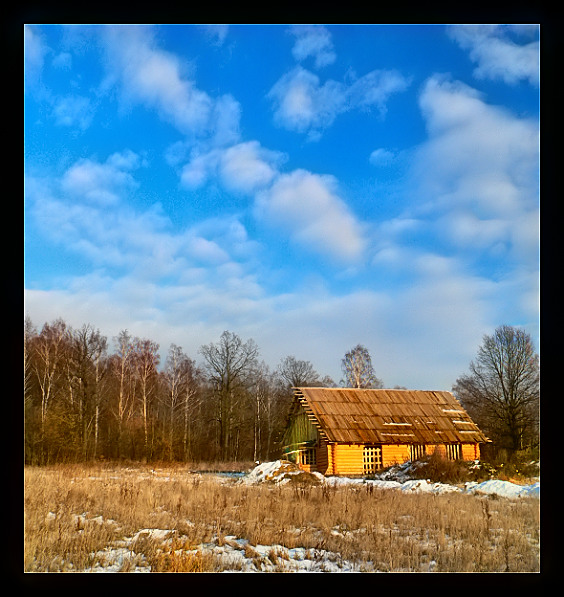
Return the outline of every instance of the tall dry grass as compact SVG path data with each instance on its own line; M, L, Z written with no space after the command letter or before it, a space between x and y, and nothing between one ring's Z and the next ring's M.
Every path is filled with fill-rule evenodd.
M170 529L172 541L165 545L161 539L142 534L127 545L128 557L124 559L120 570L127 571L138 565L150 566L152 571L217 571L226 565L215 556L203 550L192 551L199 545L213 540L221 544L229 536L248 539L250 553L255 545L278 545L336 552L341 558L382 571L491 571L530 572L539 570L539 504L537 499L506 500L452 493L444 495L408 494L395 490L377 490L368 485L336 487L299 483L280 486L265 484L253 486L187 472L185 468L116 467L108 466L86 467L75 465L25 469L25 527L24 570L29 571L55 571L88 570L103 562L103 550L144 529ZM278 560L273 547L272 561Z

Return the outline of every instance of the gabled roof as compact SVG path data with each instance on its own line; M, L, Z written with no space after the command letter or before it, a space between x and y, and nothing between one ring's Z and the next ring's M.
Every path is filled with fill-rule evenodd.
M300 387L294 389L295 400L303 407L310 420L319 430L322 437L328 442L347 443L377 443L390 444L417 443L424 444L489 442L451 392L439 391Z

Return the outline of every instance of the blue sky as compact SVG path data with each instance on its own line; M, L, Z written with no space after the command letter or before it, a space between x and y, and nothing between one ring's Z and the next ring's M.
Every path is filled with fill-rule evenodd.
M27 25L25 31L25 310L37 327L60 316L75 327L89 322L111 338L127 327L132 335L155 339L165 353L173 342L198 361L198 346L217 340L225 329L256 341L267 364L274 368L287 354L312 362L318 373L341 379L340 360L358 342L368 347L378 376L389 386L449 390L474 357L483 337L502 323L524 327L539 342L539 26L262 25L75 26Z

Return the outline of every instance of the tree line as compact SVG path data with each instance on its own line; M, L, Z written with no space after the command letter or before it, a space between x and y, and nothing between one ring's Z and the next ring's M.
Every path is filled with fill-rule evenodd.
M321 377L310 362L287 356L273 370L260 358L259 349L253 339L244 340L231 331L224 331L218 341L199 347L200 366L177 345L171 344L162 363L159 344L149 339L133 337L125 329L112 339L112 351L107 337L88 323L76 330L59 318L37 330L26 317L24 332L24 454L26 463L34 464L101 459L122 459L156 461L260 461L280 457L280 442L292 396L292 387L301 386L337 387L329 376ZM495 446L511 453L528 448L539 448L539 360L529 334L511 326L499 326L491 336L485 335L468 372L457 379L452 390L480 428L493 440ZM359 344L345 354L341 362L343 377L339 385L354 388L384 388L383 381L376 376L368 349Z
M280 441L292 395L291 387L300 385L335 386L329 377L321 378L311 363L288 355L273 371L260 359L258 345L251 339L244 341L234 332L224 331L218 342L200 346L201 366L177 344L171 344L162 363L159 344L149 339L133 337L124 329L113 340L112 351L107 337L88 323L75 330L60 318L46 324L38 331L26 317L24 337L24 451L26 463L43 464L64 461L82 461L96 459L115 459L181 461L224 461L265 460L279 455Z

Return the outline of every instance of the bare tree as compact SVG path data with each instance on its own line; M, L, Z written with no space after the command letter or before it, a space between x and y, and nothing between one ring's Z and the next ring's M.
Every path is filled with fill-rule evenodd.
M216 415L218 426L218 441L221 460L228 460L230 445L234 428L234 409L241 399L244 392L248 374L255 365L258 354L258 348L252 338L245 342L236 334L225 330L221 335L219 343L200 346L200 352L204 358L209 380L212 386L217 408Z
M135 377L139 385L139 398L141 402L141 409L143 421L144 441L144 448L145 458L149 457L149 415L150 401L154 392L155 386L154 380L156 375L160 357L158 353L159 345L151 340L135 338L133 344L132 365Z
M103 382L106 378L106 374L108 370L108 361L106 353L107 347L107 339L104 337L94 351L93 355L94 373L94 387L95 385L94 402L95 413L94 416L94 444L93 455L95 459L98 454L98 449L100 433L100 418L104 396Z
M183 433L182 440L184 461L188 461L192 456L192 422L195 411L198 409L201 403L199 388L201 380L201 371L197 368L193 359L186 358L183 363L182 367L184 376L182 392L181 396L183 417Z
M36 331L30 318L26 315L24 326L24 408L28 408L32 402L32 390L31 392L33 374L32 365L32 353L31 355L33 339L36 334Z
M67 327L65 322L61 319L57 319L51 324L45 323L40 334L33 343L35 356L33 360L33 369L37 379L41 394L41 423L42 435L45 431L45 426L48 409L53 395L56 377L60 372L62 364L61 356L67 336Z
M316 386L320 383L319 378L319 374L315 371L311 362L297 359L293 356L288 356L283 358L278 367L278 373L284 381L289 387L312 386Z
M489 436L502 447L514 452L527 446L537 445L540 396L539 391L539 359L529 334L522 330L508 325L503 325L495 329L492 336L484 335L482 344L478 349L476 360L470 362L469 373L458 378L453 388L454 392L471 415Z
M114 414L118 424L118 437L117 441L118 451L118 456L121 456L122 443L125 424L131 415L133 403L133 392L131 386L131 364L133 352L133 346L131 338L127 330L122 330L114 340L117 345L117 352L114 356L113 361L113 371L118 380L118 391L117 402L114 410Z
M376 376L368 349L359 344L347 352L342 360L341 365L344 376L343 382L345 387L360 388L382 388L384 383Z
M100 391L100 382L105 374L104 359L107 347L107 339L103 336L89 324L84 324L79 330L69 331L70 352L68 364L72 377L77 382L77 399L75 404L79 425L79 434L83 456L87 458L88 450L89 436L93 423L95 440L94 452L96 451L99 433L99 420L101 396Z
M273 409L275 398L275 374L271 373L270 369L266 363L263 361L254 368L252 375L253 382L252 387L253 406L254 414L253 437L253 461L263 460L264 455L269 453L272 442L272 430Z
M180 404L181 398L182 387L184 380L184 362L188 357L183 353L182 348L171 343L165 364L164 375L168 389L166 401L166 406L168 413L168 440L167 447L169 454L169 458L174 456L174 418Z

